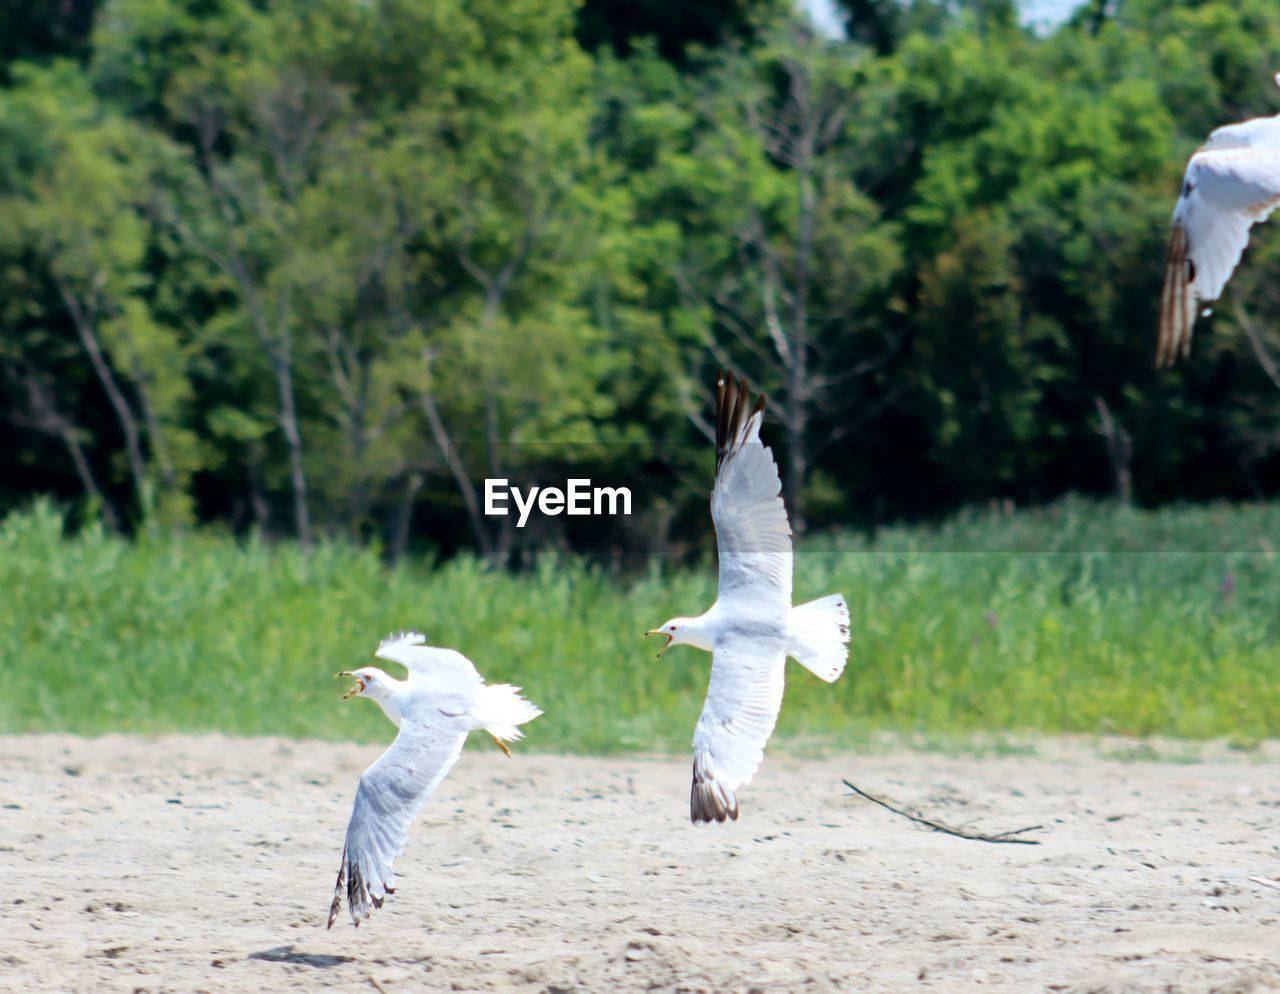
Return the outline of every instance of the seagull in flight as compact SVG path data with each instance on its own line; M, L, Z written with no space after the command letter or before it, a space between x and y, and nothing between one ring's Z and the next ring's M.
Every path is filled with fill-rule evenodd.
M1280 203L1280 114L1216 128L1188 163L1181 194L1174 211L1160 306L1156 366L1164 368L1189 355L1193 328L1198 309L1205 316L1209 315L1246 248L1252 224L1264 222Z
M835 594L792 607L793 542L775 460L760 438L764 397L752 407L750 389L727 371L717 378L716 411L716 477L710 500L719 556L719 587L716 602L700 617L676 617L646 635L664 635L667 640L658 656L674 645L687 644L713 653L707 697L695 730L690 812L693 823L738 819L737 790L749 782L760 764L783 700L785 662L789 655L822 680L832 683L845 669L850 616L843 595Z
M361 775L347 831L327 928L331 928L340 911L344 891L352 923L357 926L394 891L393 861L403 852L411 822L461 754L465 739L472 730L485 729L509 757L506 742L523 738L519 727L543 712L519 694L519 688L504 684L486 685L471 661L455 650L428 646L424 634L410 631L392 634L380 642L374 656L405 666L409 678L400 680L373 666L336 674L351 677L357 682L343 697L361 696L373 699L400 730L389 749Z

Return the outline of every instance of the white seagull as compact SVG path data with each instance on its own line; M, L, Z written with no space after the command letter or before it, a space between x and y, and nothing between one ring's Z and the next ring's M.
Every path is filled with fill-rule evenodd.
M344 889L352 922L357 926L394 891L393 863L405 847L410 823L458 758L468 733L484 728L509 757L505 742L523 738L518 726L542 714L541 710L519 695L519 688L504 684L486 685L471 661L455 650L427 646L425 636L413 630L390 635L377 646L376 657L404 665L409 679L401 681L373 666L336 674L355 678L356 686L343 697L362 696L375 700L389 719L400 729L389 749L361 775L347 832L327 927L331 928L340 910Z
M1252 225L1265 221L1280 202L1280 114L1223 126L1213 131L1204 145L1192 156L1186 169L1182 191L1174 211L1160 309L1156 365L1163 368L1189 355L1197 309L1208 316L1244 252ZM1274 77L1280 86L1280 72Z
M726 372L717 378L717 464L711 504L719 555L719 593L713 606L699 617L676 617L646 635L665 634L667 641L659 655L672 645L687 644L713 653L709 690L693 738L694 753L690 811L693 823L738 819L737 789L749 782L761 762L783 700L786 657L791 656L824 681L833 682L845 668L850 617L842 594L830 595L794 608L792 604L793 541L775 462L759 437L765 398L753 407L748 386Z

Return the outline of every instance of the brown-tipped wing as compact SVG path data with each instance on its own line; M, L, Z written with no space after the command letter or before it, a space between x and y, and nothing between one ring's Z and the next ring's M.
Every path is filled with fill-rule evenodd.
M1197 303L1195 294L1193 264L1190 258L1186 228L1175 221L1171 235L1167 255L1158 326L1156 363L1158 369L1170 366L1179 358L1185 358L1189 353Z
M722 638L715 648L707 697L693 737L694 752L690 815L693 822L721 822L739 817L735 791L750 781L763 758L763 751L775 724L783 699L786 651L785 639L742 633Z
M432 706L403 717L399 733L389 749L361 775L348 828L327 927L333 926L345 895L351 919L356 926L382 905L386 895L394 892L393 863L405 847L411 822L460 755L469 726L465 715L448 716Z
M753 407L751 403L751 392L746 382L728 371L723 371L717 375L716 392L716 447L717 459L716 466L718 471L738 440L742 437L752 416L763 413L766 399L761 395Z
M1251 226L1265 220L1280 203L1280 149L1260 147L1205 150L1192 157L1186 172L1182 194L1175 209L1160 307L1156 364L1162 368L1189 354L1194 324L1199 309L1216 303L1247 245Z
M750 599L760 610L779 614L790 609L792 578L792 541L777 468L769 449L759 439L765 401L762 396L753 407L748 387L730 373L722 373L717 380L717 457L716 478L711 499L711 509L716 531L719 559L719 598L721 602L738 598Z

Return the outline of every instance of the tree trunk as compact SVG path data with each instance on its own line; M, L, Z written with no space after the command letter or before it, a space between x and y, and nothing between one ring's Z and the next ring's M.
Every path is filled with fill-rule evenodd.
M289 464L295 528L300 542L305 550L311 547L311 524L309 514L307 483L303 458L303 444L296 409L289 345L286 339L282 346L272 351L271 361L274 368L280 407L278 421L285 439Z
M311 531L302 438L297 414L293 381L290 331L291 297L287 291L280 301L274 323L268 318L255 281L233 238L223 250L211 250L210 256L237 283L248 311L251 327L271 366L276 385L278 400L277 422L285 438L290 472L294 523L298 538L304 549L310 549ZM229 231L234 229L238 221L236 205L220 179L213 152L216 128L212 122L205 121L200 137L206 180L220 214Z
M249 499L255 526L260 532L265 532L268 528L270 516L270 506L265 496L265 488L263 480L262 465L265 460L262 445L256 441L251 443L248 460L249 483L250 487Z
M59 426L58 436L64 443L85 493L101 510L101 514L108 531L114 532L118 530L118 526L113 508L97 484L85 455L74 430L69 424L64 423Z
M132 378L141 408L151 452L159 466L163 484L169 492L176 492L179 488L175 468L165 440L159 419L151 402L145 375L142 369L134 361ZM130 349L134 348L130 340Z
M398 565L405 556L411 532L411 526L414 502L424 482L422 473L413 471L406 481L405 490L398 510L389 558L392 565Z
M496 387L489 385L486 398L486 444L489 467L492 478L501 478L506 475L502 467L500 427L497 408ZM489 557L490 565L496 568L504 568L509 564L515 536L508 514L497 521L498 535L496 542L491 542L491 551Z
M71 316L80 341L119 421L125 437L127 457L140 511L146 524L151 524L151 511L145 457L143 452L137 418L107 362L97 338L93 307L84 307L61 276L55 278L59 292Z
M800 205L798 223L788 376L787 463L785 478L786 497L793 532L799 536L806 530L803 491L808 469L807 436L811 387L809 380L809 350L808 302L816 207L816 197L813 182L813 151L810 140L806 135L797 165Z
M1095 396L1095 407L1098 412L1101 427L1100 432L1104 437L1112 473L1116 496L1122 505L1129 506L1132 502L1132 475L1131 471L1132 449L1132 439L1128 431L1115 420L1105 399L1100 396Z
M352 492L348 501L347 518L347 528L353 538L359 538L361 529L367 519L371 502L369 473L366 464L366 458L369 442L369 428L366 423L367 409L367 367L361 367L361 384L358 394L358 401L350 417L350 435L352 483Z
M787 450L783 476L784 493L791 527L794 534L800 536L805 530L803 489L808 469L808 462L803 407L792 398L790 414L784 423Z
M60 411L40 380L38 372L28 368L23 371L22 382L26 389L34 427L43 433L59 439L66 449L82 487L87 497L98 505L105 526L111 533L119 530L114 508L98 485L79 439L76 426Z
M456 483L463 498L464 506L477 543L485 559L493 563L496 552L485 524L476 490L464 463L454 445L432 395L425 388L419 394L421 404L438 449Z

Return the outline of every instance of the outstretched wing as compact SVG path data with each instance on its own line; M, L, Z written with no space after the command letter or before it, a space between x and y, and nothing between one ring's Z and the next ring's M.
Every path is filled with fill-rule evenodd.
M345 891L350 917L356 926L382 904L387 894L394 892L393 863L405 847L411 822L460 755L469 727L467 715L449 715L438 709L424 708L410 720L403 720L397 737L385 753L361 775L347 832L327 927L331 927L337 917Z
M769 449L760 440L759 433L763 417L764 397L752 409L750 392L745 384L726 371L717 380L717 468L711 503L719 556L719 600L723 602L739 598L751 598L757 610L785 611L790 609L792 582L792 541L777 468Z
M692 822L722 821L739 817L735 790L749 782L763 759L763 750L774 727L783 700L786 648L784 640L744 633L723 637L714 652L708 693L693 737L694 755L690 813Z
M1156 363L1162 368L1189 354L1193 328L1198 309L1216 302L1237 265L1248 242L1251 225L1264 221L1280 203L1280 148L1257 146L1203 150L1192 157L1186 171L1182 194L1175 209L1161 300Z
M398 663L414 674L429 675L442 680L457 680L461 686L473 682L479 683L481 678L471 661L455 650L426 645L426 636L419 632L411 630L391 634L382 640L374 654L378 658Z
M411 655L415 647L425 646L427 642L427 635L416 630L405 630L390 634L382 639L374 653L375 657L396 662L406 665L400 657Z

